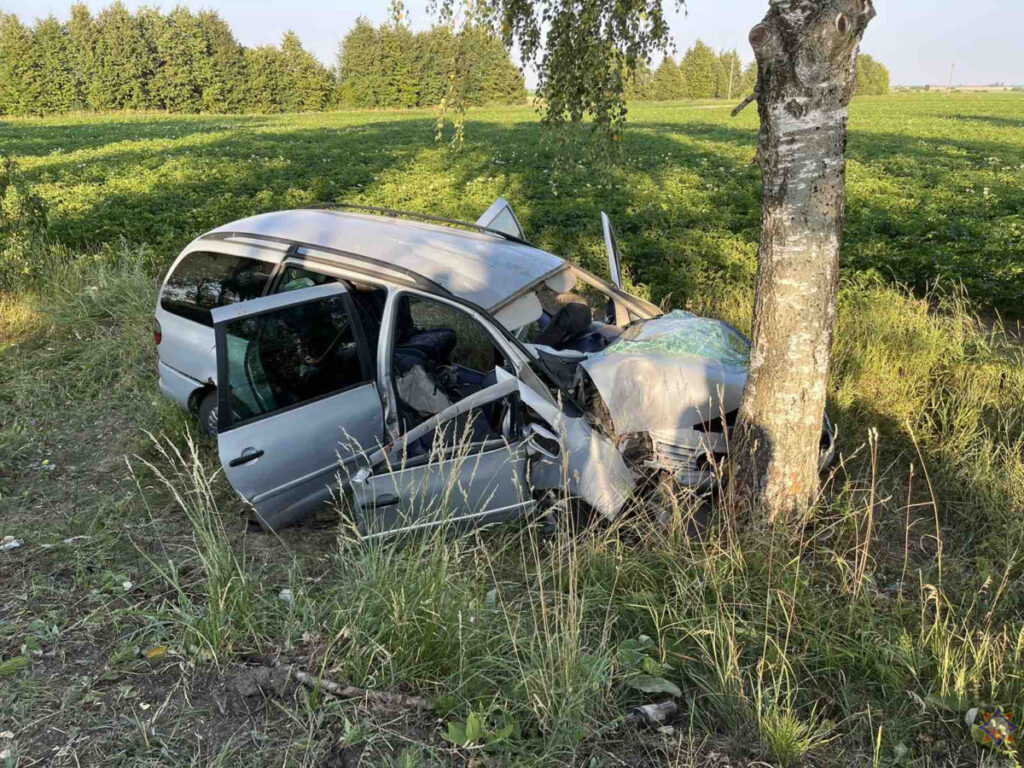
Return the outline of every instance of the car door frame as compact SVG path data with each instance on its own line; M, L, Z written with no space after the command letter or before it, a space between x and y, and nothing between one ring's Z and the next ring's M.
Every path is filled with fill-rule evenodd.
M521 378L521 373L531 359L528 352L517 343L510 342L511 336L487 311L470 302L452 297L444 296L412 288L391 286L384 310L378 343L377 366L378 387L381 394L384 416L385 432L390 441L396 441L403 433L398 431L398 418L397 395L391 369L392 356L394 348L395 308L403 296L412 296L449 307L468 316L482 326L485 331L514 370L508 372L517 378Z
M386 443L370 460L368 465L352 478L352 483L365 482L383 465L387 465L389 456L405 437L427 424L440 423L456 416L443 417L446 413L457 410L458 403L411 430L399 432L397 394L391 369L398 302L405 296L411 296L446 306L467 316L481 326L490 339L497 347L513 370L505 372L509 379L516 381L515 390L521 391L524 384L537 388L545 394L540 397L553 406L555 402L546 388L531 371L530 382L524 382L523 375L531 358L525 349L511 340L507 331L483 309L467 301L412 288L391 286L384 310L378 343L377 365L378 387L384 412L384 427ZM515 394L519 402L520 433L514 448L521 452L524 485L529 485L527 445L529 441L524 429L521 394ZM439 520L371 534L363 538L370 538L394 535L401 531L438 525L445 521ZM472 517L487 517L513 510L509 508L484 512ZM525 500L513 507L520 510L530 505L532 500ZM402 469L429 469L430 463ZM490 451L509 448L505 446L493 446ZM466 400L473 399L472 394Z

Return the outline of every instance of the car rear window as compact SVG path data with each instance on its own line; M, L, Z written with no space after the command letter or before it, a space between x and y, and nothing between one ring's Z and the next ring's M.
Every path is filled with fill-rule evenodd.
M168 277L161 296L161 307L166 311L208 326L212 326L211 309L258 297L262 294L274 266L270 263L242 257L208 252L195 252L186 256Z

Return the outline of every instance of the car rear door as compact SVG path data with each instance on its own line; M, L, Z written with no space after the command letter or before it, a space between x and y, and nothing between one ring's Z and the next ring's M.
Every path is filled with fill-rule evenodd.
M219 388L218 450L224 471L233 488L252 505L258 522L271 529L302 518L330 499L343 477L349 475L379 447L383 434L382 406L374 380L373 365L350 297L342 284L333 283L270 296L213 310Z

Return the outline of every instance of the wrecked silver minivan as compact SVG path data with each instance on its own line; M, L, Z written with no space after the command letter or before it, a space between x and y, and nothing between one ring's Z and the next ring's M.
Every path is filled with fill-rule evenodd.
M616 242L607 218L602 216L613 284L527 243L512 209L500 199L473 225L353 206L285 211L246 218L207 233L189 244L167 274L156 311L161 391L198 414L216 435L225 476L268 529L299 520L343 490L361 535L371 537L439 524L478 525L517 517L565 491L608 519L617 516L631 496L663 479L696 490L711 486L714 466L724 458L746 375L748 341L725 323L678 311L667 314L622 289ZM822 442L823 461L835 450L830 427Z

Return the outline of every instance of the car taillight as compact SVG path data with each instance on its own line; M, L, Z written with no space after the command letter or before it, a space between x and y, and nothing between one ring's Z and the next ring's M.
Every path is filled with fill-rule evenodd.
M153 331L155 344L158 345L161 343L162 337L162 330L160 324L158 320L154 319L153 324Z

